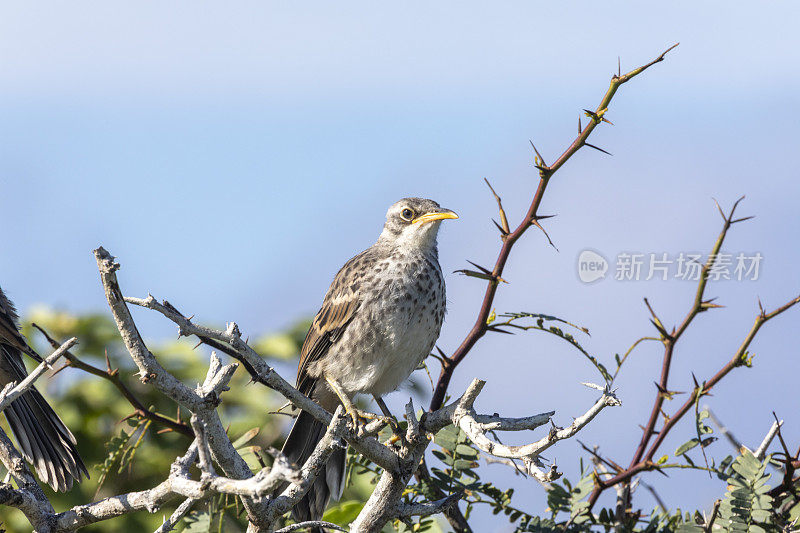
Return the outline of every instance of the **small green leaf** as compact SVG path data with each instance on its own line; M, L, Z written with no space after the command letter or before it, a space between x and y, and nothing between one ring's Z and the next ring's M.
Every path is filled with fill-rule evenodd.
M348 526L358 515L361 511L365 502L350 500L348 501L342 502L328 509L324 514L322 520L330 522L342 526Z
M675 456L680 456L692 449L700 444L700 441L696 438L694 438L679 446L675 452Z

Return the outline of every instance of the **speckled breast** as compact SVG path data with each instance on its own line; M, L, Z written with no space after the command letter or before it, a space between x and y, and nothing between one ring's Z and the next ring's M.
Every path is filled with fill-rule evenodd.
M396 256L387 264L379 265L380 273L365 291L366 295L359 314L336 347L336 364L326 368L326 373L337 379L348 392L382 395L395 390L414 371L430 352L439 335L445 313L446 303L444 282L436 256L431 255ZM343 349L348 346L352 348L345 354Z

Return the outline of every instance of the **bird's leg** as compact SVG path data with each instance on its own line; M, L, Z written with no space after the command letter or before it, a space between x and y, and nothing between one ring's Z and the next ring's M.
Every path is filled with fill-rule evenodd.
M355 406L349 396L345 392L339 383L334 379L327 376L325 378L328 384L340 400L347 413L351 418L356 429L360 425L359 418L361 418L361 414Z
M385 403L380 396L376 395L372 395L375 401L381 410L384 416L380 418L389 425L395 435L402 435L402 431L399 425L397 420L388 408Z
M377 395L373 395L373 397L376 403L379 407L385 416L390 418L394 418L393 414L390 411L381 397Z
M360 432L361 420L379 420L389 426L395 435L402 435L402 432L396 420L383 402L379 397L373 396L386 416L382 416L367 412L362 411L357 408L339 383L334 379L326 376L326 380L328 384L340 400L353 423L356 430Z

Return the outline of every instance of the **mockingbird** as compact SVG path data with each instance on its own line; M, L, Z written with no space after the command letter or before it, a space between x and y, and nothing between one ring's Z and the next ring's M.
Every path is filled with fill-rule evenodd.
M351 399L357 393L371 394L385 411L381 396L396 389L429 354L439 335L446 308L445 285L439 264L436 238L441 220L459 218L454 212L440 207L435 201L419 198L404 198L389 208L383 230L375 244L348 261L336 275L308 332L302 348L298 369L297 388L332 413L341 401L352 416L355 412ZM330 496L339 498L344 487L346 450L335 451L307 494L292 510L297 521L320 520ZM304 465L327 428L303 410L297 418L283 448L285 455L298 464Z
M35 388L31 387L6 408L5 415L26 460L33 465L40 479L57 491L67 491L73 486L73 480L80 482L83 473L88 479L88 472L76 448L75 438L42 396ZM22 356L23 352L38 362L42 362L42 358L29 346L19 329L18 318L13 304L0 289L0 389L11 382L21 382L27 375Z

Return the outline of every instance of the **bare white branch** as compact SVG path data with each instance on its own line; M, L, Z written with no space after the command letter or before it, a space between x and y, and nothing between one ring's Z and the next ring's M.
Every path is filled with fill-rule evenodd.
M203 473L200 480L191 479L189 467L209 452L203 452L204 427L199 417L193 417L192 424L198 437L182 457L177 458L171 467L168 479L149 490L129 493L104 499L90 504L78 506L63 513L55 514L51 507L45 508L29 490L23 489L14 490L10 485L0 485L0 503L16 507L26 513L38 532L52 533L74 530L98 522L136 511L143 510L152 513L156 512L167 502L179 496L184 497L184 501L158 531L169 531L195 503L216 494L233 494L250 498L265 506L265 516L273 520L285 513L300 499L324 465L332 451L342 446L342 434L346 430L347 418L337 411L325 437L318 445L308 462L300 468L290 463L280 454L271 468L266 468L250 479L234 479L215 475L212 470L200 469ZM263 498L288 483L289 487L285 489L279 498L268 499ZM0 450L4 433L0 432ZM272 530L271 526L262 526L267 530Z
M443 512L457 503L464 495L459 492L436 501L410 504L400 506L397 517L402 519L415 516L424 517Z
M6 385L0 393L0 412L4 411L12 402L26 391L49 369L51 369L53 364L78 342L76 338L72 337L65 342L41 363L24 379L18 383L12 382Z
M559 441L572 437L606 407L621 405L612 391L604 390L603 394L587 412L575 419L571 425L566 428L554 428L543 438L533 443L520 446L509 446L491 440L487 435L487 431L500 430L516 431L538 427L549 421L554 412L545 413L531 417L513 419L501 417L497 415L478 415L473 408L474 403L486 382L481 380L475 379L461 398L455 402L430 415L426 420L426 429L433 431L440 429L448 418L457 426L464 431L473 444L481 450L497 457L512 459L532 458Z
M167 303L160 303L151 295L144 299L129 297L124 298L125 302L159 312L178 326L180 335L211 339L226 344L237 354L237 358L254 372L253 379L281 394L297 408L307 411L318 420L327 425L331 423L331 414L318 404L301 393L274 371L270 365L242 339L237 325L232 321L224 332L195 324ZM380 429L381 423L376 421L373 427L368 426L363 434L348 434L344 436L349 444L366 457L383 468L392 471L399 467L396 455L372 437L373 433Z
M410 398L408 403L405 406L405 417L408 423L408 427L406 437L407 441L414 441L420 437L421 433L421 427L414 410L413 399Z
M214 459L227 476L238 479L245 479L254 476L247 464L236 451L227 435L216 411L219 401L219 395L226 387L237 365L224 367L212 358L212 363L204 385L194 392L170 373L166 371L147 348L127 307L117 279L116 272L120 267L113 256L101 247L94 251L105 294L113 316L126 348L139 369L140 379L145 383L150 383L167 396L196 415L203 424ZM243 501L250 523L255 526L255 531L265 529L267 525L261 521L267 510L265 502L245 499Z
M275 531L275 533L288 533L305 529L309 529L317 527L330 529L338 531L347 531L347 529L333 523L322 521L306 521L290 525Z
M754 453L754 455L757 459L762 460L764 459L767 450L772 441L778 433L779 429L783 424L783 420L779 421L775 421L772 425L759 446Z
M173 530L175 527L191 509L198 500L193 498L187 498L180 504L169 518L164 521L164 523L153 533L166 533Z
M327 430L307 461L302 467L299 478L291 483L282 491L280 495L273 499L267 518L270 522L276 520L291 509L308 491L317 475L323 470L330 456L334 450L344 446L344 434L347 428L347 417L343 415L343 409L341 405L334 414L332 421Z
M211 458L211 453L204 427L195 413L191 418L191 425L195 434L195 442L197 446L199 461L199 467L204 476L210 476L214 475L214 471Z
M527 473L547 488L550 483L560 478L563 474L557 470L557 464L552 464L550 468L546 472L541 469L531 459L523 459Z

